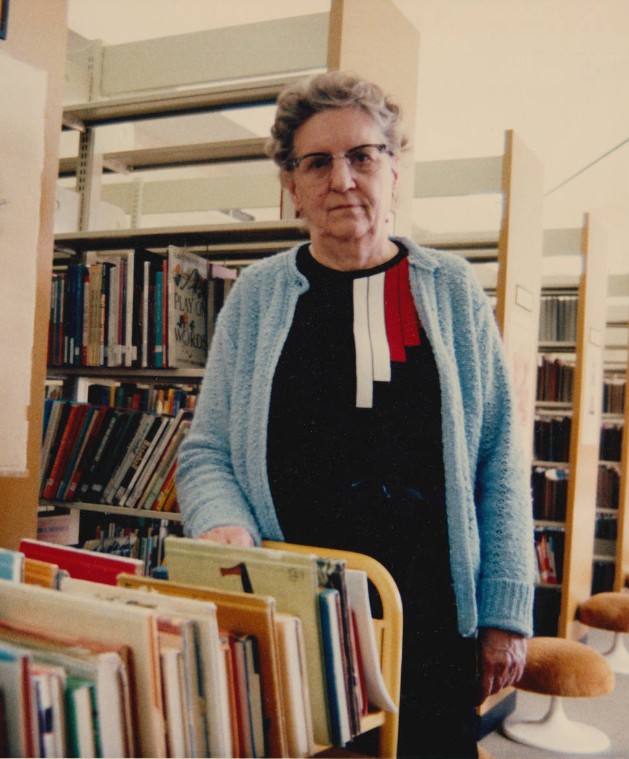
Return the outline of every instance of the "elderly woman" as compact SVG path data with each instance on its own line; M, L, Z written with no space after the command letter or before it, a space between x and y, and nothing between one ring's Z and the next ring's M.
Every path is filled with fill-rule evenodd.
M532 624L533 565L530 495L498 332L490 305L467 263L454 256L431 251L389 234L398 181L398 162L406 141L400 132L399 108L374 84L342 72L327 72L288 88L280 96L269 149L299 215L308 223L310 242L250 266L241 275L219 317L192 429L181 448L177 487L187 535L248 546L269 539L352 550L372 555L389 568L401 591L405 618L399 756L476 757L476 703L520 677Z

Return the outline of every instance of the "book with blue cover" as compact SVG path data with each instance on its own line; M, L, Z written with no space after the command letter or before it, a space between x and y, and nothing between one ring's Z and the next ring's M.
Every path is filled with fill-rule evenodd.
M4 548L0 548L0 578L13 581L22 582L24 578L24 555L22 552Z

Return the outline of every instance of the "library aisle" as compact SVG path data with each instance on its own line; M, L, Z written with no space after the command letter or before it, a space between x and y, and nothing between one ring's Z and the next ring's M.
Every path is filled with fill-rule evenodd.
M564 699L565 714L571 719L591 725L605 732L611 740L611 747L602 754L586 754L582 756L601 756L607 759L627 759L629 755L629 732L626 726L629 697L629 675L615 675L615 688L609 695L595 698ZM518 743L506 737L499 728L482 739L480 745L491 754L492 759L572 759L569 754L548 751ZM516 707L513 715L516 719L533 720L541 719L547 713L550 697L518 691L516 695ZM587 642L590 646L601 653L606 653L611 646L613 634L608 631L589 629Z

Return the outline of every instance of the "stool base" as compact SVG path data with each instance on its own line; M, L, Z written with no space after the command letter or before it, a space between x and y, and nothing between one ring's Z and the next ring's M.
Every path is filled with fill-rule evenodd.
M615 632L611 649L604 655L605 660L607 661L613 671L620 674L629 674L629 653L625 647L623 637L623 633Z
M566 716L561 698L553 695L548 713L543 719L536 721L517 721L510 718L503 723L503 731L508 738L523 744L563 753L572 754L589 754L602 752L609 748L610 741L607 735L597 728L571 720Z

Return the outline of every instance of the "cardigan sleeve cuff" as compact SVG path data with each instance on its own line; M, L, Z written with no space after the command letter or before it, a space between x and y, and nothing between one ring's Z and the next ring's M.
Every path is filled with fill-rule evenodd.
M483 579L480 585L479 612L479 627L493 627L507 630L531 637L533 633L533 604L534 588L532 584L509 579Z

